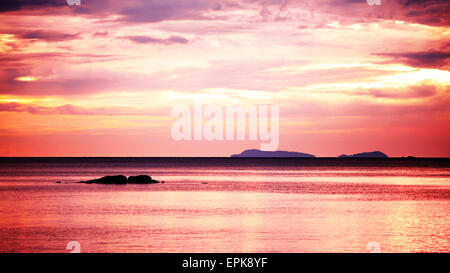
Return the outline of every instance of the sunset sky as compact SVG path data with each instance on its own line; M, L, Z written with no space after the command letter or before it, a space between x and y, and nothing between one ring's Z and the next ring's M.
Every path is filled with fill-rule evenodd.
M371 6L364 0L216 0L81 0L82 7L69 7L65 0L7 0L0 3L0 156L227 156L251 148L259 148L261 141L173 141L170 131L175 118L171 117L171 107L182 104L193 106L195 102L220 105L275 104L280 106L280 141L278 149L310 153L320 157L379 150L391 156L407 156L450 157L450 9L448 1L382 0L381 6Z

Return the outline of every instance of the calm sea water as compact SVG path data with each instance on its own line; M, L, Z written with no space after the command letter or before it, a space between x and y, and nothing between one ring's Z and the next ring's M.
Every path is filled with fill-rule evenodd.
M82 252L366 252L369 241L380 245L380 252L450 252L450 159L391 159L385 160L317 159L173 158L42 158L15 159L0 158L0 252L70 252L65 248L70 241L78 241ZM132 175L148 174L167 183L154 185L87 185L74 182L116 174Z

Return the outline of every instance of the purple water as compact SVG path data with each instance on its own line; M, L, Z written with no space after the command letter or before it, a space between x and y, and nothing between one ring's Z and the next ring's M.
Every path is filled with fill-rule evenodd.
M450 160L424 159L355 160L329 159L215 159L187 158L183 159L145 158L106 158L12 159L2 158L0 162L0 252L70 252L65 248L70 241L79 242L82 252L368 252L368 242L377 242L381 252L448 252L450 248ZM115 174L133 175L148 174L167 183L152 185L87 185L74 182Z

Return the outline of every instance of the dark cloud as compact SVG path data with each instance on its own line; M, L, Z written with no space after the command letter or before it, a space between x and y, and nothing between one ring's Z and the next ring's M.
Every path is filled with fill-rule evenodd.
M78 8L67 11L76 14L98 18L104 18L110 15L119 15L117 21L131 23L144 23L159 22L167 20L206 19L204 13L208 11L219 11L236 5L234 0L172 0L168 1L156 0L139 0L131 1L109 0L98 1L92 0L82 0L82 6Z
M422 68L440 68L449 69L449 65L450 51L438 51L430 50L432 51L414 52L392 53L376 53L375 55L390 58L389 62L398 63L402 63L410 66Z
M450 25L450 4L448 0L402 0L399 2L403 3L403 7L407 10L403 13L407 21L412 21L423 24L436 25Z
M98 38L99 37L103 38L104 37L108 37L109 35L110 34L106 31L101 31L103 32L96 32L92 34L92 37Z
M145 44L161 44L165 45L178 44L185 44L189 43L189 40L188 40L183 37L179 36L172 36L168 38L164 39L151 37L152 36L123 36L125 37L121 37L121 38L129 40L136 43Z
M119 8L118 13L123 16L121 20L132 22L158 22L166 20L199 19L205 19L204 12L209 11L219 11L236 6L235 1L225 0L173 0L169 1L151 0L142 0L138 1L133 1L133 4L125 6Z
M55 42L59 41L72 40L80 38L80 33L70 33L51 31L33 30L35 31L28 31L17 34L16 33L16 37L22 39L37 40L41 40L49 42Z
M2 0L0 6L0 12L4 12L21 10L34 9L39 9L43 8L54 7L67 6L66 0Z
M284 0L242 0L239 2L250 3L255 2L261 4L261 16L267 16L269 14L268 7L277 10L288 10L292 7L299 7L313 13L323 13L333 16L333 20L337 20L344 24L363 23L371 22L381 20L396 20L435 26L446 26L450 25L450 6L447 0L381 0L381 5L369 5L366 0Z
M334 20L351 23L376 21L381 19L388 20L399 20L416 23L438 26L450 26L450 6L447 0L382 0L382 5L378 6L368 5L366 0L347 0L343 1L329 0L207 0L136 0L132 1L106 0L99 1L93 0L81 0L82 6L75 9L68 8L65 0L6 0L0 5L0 12L27 10L38 11L45 14L51 13L60 14L70 13L99 18L104 18L110 15L119 15L118 21L133 23L161 22L167 20L196 20L213 19L218 17L205 14L227 10L249 8L261 10L260 15L267 20L274 11L274 20L287 19L279 13L286 12L292 7L299 7L306 11L329 14L335 16Z
M85 16L96 18L105 18L111 15L119 15L115 21L131 23L138 23L159 22L167 20L182 20L211 19L203 15L209 11L221 11L226 9L239 7L239 1L231 0L152 0L136 0L132 1L110 0L81 0L82 6L75 8L69 8L65 0L6 0L1 5L0 12L23 11L23 14L41 14L46 15L50 14L59 15L65 15L69 14Z

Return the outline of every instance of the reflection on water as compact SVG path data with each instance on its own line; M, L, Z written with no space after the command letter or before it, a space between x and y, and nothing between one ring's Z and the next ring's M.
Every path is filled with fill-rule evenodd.
M382 252L448 252L450 248L450 168L441 166L437 168L416 166L409 167L301 166L278 167L274 166L206 166L183 168L164 165L129 164L102 166L74 163L57 165L42 162L25 165L0 165L0 252L68 252L65 245L70 241L80 241L82 252L365 252L368 241L380 242ZM166 184L150 185L93 185L71 183L111 173L131 174L148 173L160 180L165 180ZM64 183L55 184L59 179Z

